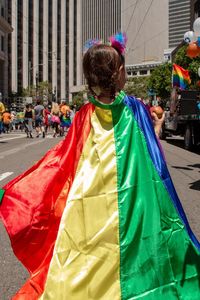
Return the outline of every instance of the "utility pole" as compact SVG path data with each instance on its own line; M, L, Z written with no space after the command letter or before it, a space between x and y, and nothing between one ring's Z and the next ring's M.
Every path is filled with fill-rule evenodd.
M38 97L38 83L39 75L37 70L35 78L36 82L36 101Z
M29 95L30 97L30 92L31 78L31 61L29 61L28 64L28 85Z

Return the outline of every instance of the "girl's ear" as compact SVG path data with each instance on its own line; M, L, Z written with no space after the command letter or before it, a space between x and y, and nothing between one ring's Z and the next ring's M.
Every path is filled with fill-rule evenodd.
M120 73L121 71L124 67L123 63L121 66L120 64L119 71Z
M119 68L118 79L118 85L120 90L123 89L126 82L126 73L125 66L123 63L122 66L121 64Z

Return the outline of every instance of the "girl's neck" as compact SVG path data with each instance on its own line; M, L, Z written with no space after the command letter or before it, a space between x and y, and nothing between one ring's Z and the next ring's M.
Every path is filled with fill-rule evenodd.
M97 99L100 103L101 102L105 104L109 104L113 102L115 100L110 98L110 97L97 97Z
M110 103L114 102L115 98L116 97L118 93L115 93L115 96L111 97L110 94L98 95L100 96L96 97L98 101L103 103L106 104L112 104Z

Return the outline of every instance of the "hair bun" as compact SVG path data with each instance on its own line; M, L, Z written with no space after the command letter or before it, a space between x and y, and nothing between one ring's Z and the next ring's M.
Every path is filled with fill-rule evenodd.
M109 39L112 47L119 51L119 53L123 55L125 52L127 40L127 36L125 32L118 32L118 33L110 37Z

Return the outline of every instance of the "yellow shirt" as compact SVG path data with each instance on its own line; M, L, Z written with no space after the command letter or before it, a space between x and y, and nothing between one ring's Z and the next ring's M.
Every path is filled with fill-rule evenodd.
M0 113L3 113L5 111L5 107L3 103L1 101L0 104Z

